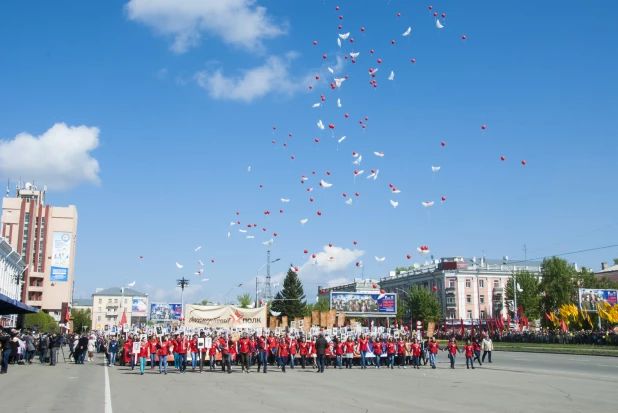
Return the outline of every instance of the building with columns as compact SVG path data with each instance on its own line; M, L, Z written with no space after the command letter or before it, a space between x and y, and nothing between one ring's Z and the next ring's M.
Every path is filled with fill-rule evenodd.
M447 319L459 320L499 318L507 316L508 307L505 296L505 289L508 279L512 277L513 272L526 270L538 276L541 275L541 262L518 262L511 265L500 260L492 260L471 258L467 259L460 257L446 257L427 263L412 270L396 274L393 270L389 276L380 279L379 287L387 292L400 293L402 289L407 289L414 285L420 285L426 287L435 292L442 304L443 313Z

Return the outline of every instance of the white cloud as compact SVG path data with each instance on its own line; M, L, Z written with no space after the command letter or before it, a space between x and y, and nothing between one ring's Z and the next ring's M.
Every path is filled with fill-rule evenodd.
M307 74L303 77L294 77L290 72L290 64L298 55L291 51L283 57L273 56L268 57L263 65L245 71L239 76L225 76L222 70L218 69L213 72L205 70L197 73L195 78L199 86L205 89L213 99L232 100L250 102L271 92L279 95L290 96L301 90L308 90L308 85L312 84L312 75Z
M14 179L20 176L24 179L36 181L41 188L45 184L50 188L61 190L71 188L83 182L99 184L99 162L89 154L99 146L99 129L95 127L80 126L70 127L63 123L58 123L41 135L36 137L28 133L22 133L10 140L0 140L0 176L10 177Z
M164 35L173 36L172 52L183 53L199 44L203 33L209 34L219 37L226 44L238 46L251 51L263 51L262 40L277 37L287 32L287 24L276 24L271 16L267 15L267 9L256 4L255 0L131 0L125 6L129 19L143 23Z

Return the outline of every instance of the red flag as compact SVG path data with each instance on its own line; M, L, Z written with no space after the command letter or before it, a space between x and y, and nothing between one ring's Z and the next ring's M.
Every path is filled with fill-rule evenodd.
M65 315L65 322L67 322L67 324L70 320L70 310L68 306L67 307Z
M465 332L464 323L463 319L460 319L461 331L462 338L464 336Z
M561 328L564 332L568 331L568 329L565 322L563 321L565 320L561 320L560 324Z
M122 328L127 322L126 311L123 311L123 313L120 322L119 328L122 329Z

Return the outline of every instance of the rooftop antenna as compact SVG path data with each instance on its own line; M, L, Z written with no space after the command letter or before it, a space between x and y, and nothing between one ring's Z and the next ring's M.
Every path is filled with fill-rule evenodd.
M525 243L523 247L524 247L525 262L526 260L527 262L527 247Z
M10 191L9 188L10 182L10 178L7 179L6 195L7 199L9 196Z

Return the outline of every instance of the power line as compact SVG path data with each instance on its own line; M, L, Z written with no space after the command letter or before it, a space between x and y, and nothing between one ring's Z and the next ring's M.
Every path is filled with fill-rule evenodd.
M613 244L615 245L611 245L605 246L592 248L576 251L564 253L548 255L548 256L539 257L530 259L529 261L534 261L543 259L547 258L564 256L569 255L575 254L606 249L618 247L618 244ZM526 261L509 261L509 263L521 263Z

